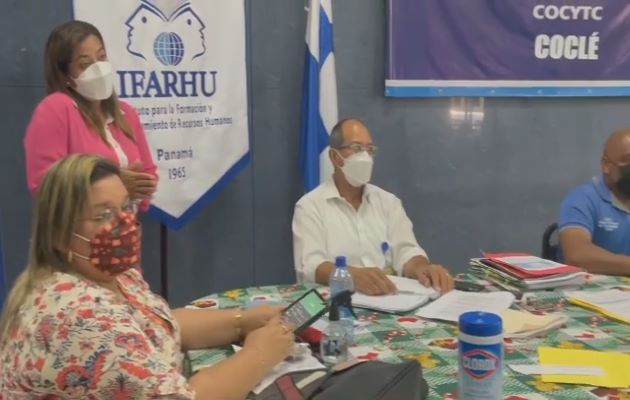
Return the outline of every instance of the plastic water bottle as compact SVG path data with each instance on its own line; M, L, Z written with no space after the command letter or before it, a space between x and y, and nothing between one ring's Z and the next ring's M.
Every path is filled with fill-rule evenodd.
M324 331L320 343L320 355L323 361L329 365L334 365L346 361L348 357L348 346L347 335L345 327L341 324L339 312L339 306L337 302L338 298L334 298L329 311L329 324Z
M354 282L346 264L346 258L343 256L338 256L335 261L335 268L331 274L329 281L331 294L331 300L338 294L344 291L354 293ZM350 309L347 305L339 305L339 321L346 331L348 344L351 345L354 343L354 332L352 311Z
M459 400L496 400L503 399L503 328L500 316L490 313L474 311L463 313L459 318Z

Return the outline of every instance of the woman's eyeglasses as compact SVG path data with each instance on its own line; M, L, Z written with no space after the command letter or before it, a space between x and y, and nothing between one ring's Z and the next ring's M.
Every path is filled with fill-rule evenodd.
M138 200L129 200L119 209L117 208L108 208L103 210L95 216L89 219L100 224L104 224L112 222L117 218L119 213L121 212L133 214L137 214L138 210Z

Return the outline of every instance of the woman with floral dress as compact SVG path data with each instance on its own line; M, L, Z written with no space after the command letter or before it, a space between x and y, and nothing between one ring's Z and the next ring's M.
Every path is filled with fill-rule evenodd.
M280 321L280 308L266 305L247 310L171 310L164 300L151 292L138 270L140 250L140 228L136 218L136 203L131 200L115 164L101 157L85 155L72 155L55 163L44 179L37 193L29 265L16 281L8 297L0 322L0 399L225 399L242 399L274 366L288 355L294 344L293 332ZM182 349L206 348L230 343L244 338L244 347L239 353L211 367L204 368L188 379L182 375Z

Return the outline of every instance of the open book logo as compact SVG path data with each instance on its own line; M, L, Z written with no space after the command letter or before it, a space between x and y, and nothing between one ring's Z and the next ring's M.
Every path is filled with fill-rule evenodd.
M155 60L167 67L173 67L178 65L183 61L191 61L205 54L206 50L205 23L193 8L190 0L141 0L139 5L125 22L128 33L127 51L132 55L150 62Z
M465 371L473 378L479 380L483 379L493 374L497 370L499 363L498 357L494 353L479 349L474 349L463 353L461 361Z

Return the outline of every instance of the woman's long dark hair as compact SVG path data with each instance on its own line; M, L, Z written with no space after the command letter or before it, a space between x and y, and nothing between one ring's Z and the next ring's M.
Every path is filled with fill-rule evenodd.
M89 101L73 89L71 85L69 71L74 53L80 44L90 36L96 36L104 46L102 35L94 25L83 21L69 21L53 29L48 38L45 51L44 67L45 71L45 79L48 93L61 92L70 95L76 102L87 123L95 129L106 143L105 122L98 113L89 107ZM101 102L102 111L107 115L111 116L118 127L131 139L135 140L133 131L119 108L117 94L113 93L109 98Z

